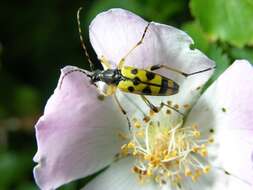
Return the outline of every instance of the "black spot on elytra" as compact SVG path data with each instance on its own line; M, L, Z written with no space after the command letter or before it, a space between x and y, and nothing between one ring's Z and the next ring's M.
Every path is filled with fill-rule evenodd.
M146 75L147 79L150 80L154 79L155 78L155 74L151 72L147 72Z
M141 91L145 94L151 94L152 92L149 86L147 86Z
M131 73L135 75L136 74L138 73L138 69L133 69L132 68Z
M133 92L134 91L134 87L130 86L129 85L128 90L129 92Z
M136 85L140 84L141 81L140 81L139 77L135 77L133 80L133 84Z

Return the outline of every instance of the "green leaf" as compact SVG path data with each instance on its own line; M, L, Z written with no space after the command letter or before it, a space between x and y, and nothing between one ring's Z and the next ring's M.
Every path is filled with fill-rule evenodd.
M230 61L227 54L224 52L223 48L217 45L210 42L205 34L197 22L189 22L182 26L182 29L188 33L193 39L195 44L194 43L194 48L200 49L202 51L211 59L215 61L217 66L214 74L211 79L211 81L214 81L220 74L224 72L225 69L229 66L230 62Z
M141 8L142 6L141 10L144 10L144 15L143 15L146 19L158 22L165 22L170 18L176 14L182 14L183 10L185 6L184 3L187 6L186 2L183 0L176 0L178 1L170 0L165 1L163 0L149 0L143 1L139 0L139 4L142 5Z
M126 9L135 13L142 17L151 21L161 22L165 22L170 18L176 15L177 14L182 15L183 10L188 6L184 0L176 0L178 1L170 0L166 1L162 0L129 0L96 0L90 8L89 7L88 13L86 18L86 23L88 23L87 21L91 21L91 19L101 12L107 10L111 8L118 7L125 9Z
M2 66L2 57L1 59L3 51L3 47L1 43L0 41L0 70Z
M0 155L0 170L1 174L0 181L0 185L1 189L10 189L7 187L11 187L9 186L14 185L20 181L23 181L28 171L30 174L31 168L31 155L26 153L21 153L7 152L5 153L1 152Z
M184 30L186 32L193 38L194 42L194 48L195 46L198 50L199 49L204 52L207 52L209 47L209 43L207 38L199 24L196 22L190 22L188 23L187 23L182 26L182 30Z
M210 38L215 39L219 39L223 41L229 42L231 44L236 46L241 47L247 44L253 44L253 0L191 0L190 5L192 14L196 17L197 20L200 24L204 31L208 33Z
M17 188L17 190L37 190L38 189L35 184L36 183L32 183L24 182L20 184L19 184Z
M144 15L144 12L140 5L138 1L134 1L126 0L117 1L119 0L96 0L93 5L89 8L86 19L86 24L90 22L96 15L111 8L119 7L122 8L132 11L142 16Z
M16 91L14 97L13 103L16 111L18 115L24 116L37 114L39 111L39 93L33 88L29 86L20 86L16 88Z
M107 168L107 167L99 171L98 172L84 178L74 181L71 182L67 184L60 187L59 190L69 190L80 189L82 187L83 187L87 184L93 179ZM77 188L77 187L81 187L79 188Z
M211 45L207 53L208 56L216 62L216 69L212 77L211 78L211 82L215 81L229 66L230 65L230 61L227 55L228 54L223 53L222 48L221 48L216 45Z
M234 59L246 59L253 64L253 48L242 48L244 49L238 48L232 48L230 51L230 56Z
M2 43L0 41L0 57L1 57L3 49Z

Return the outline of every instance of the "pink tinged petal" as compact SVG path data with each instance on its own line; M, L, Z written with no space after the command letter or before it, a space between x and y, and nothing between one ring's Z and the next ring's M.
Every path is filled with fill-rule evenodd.
M146 35L142 44L133 51L125 60L126 65L131 65L138 68L146 69L152 65L163 64L187 73L198 71L212 67L214 67L214 62L209 59L197 49L191 51L190 46L193 42L191 38L184 32L173 27L153 22L151 24L147 31ZM90 38L92 45L100 59L103 55L111 64L114 69L121 59L140 39L148 22L144 20L140 17L128 11L121 9L112 9L96 16L96 17L92 22L89 29L90 33ZM161 68L160 70L154 71L174 80L180 85L180 92L176 95L170 96L170 100L181 105L193 103L195 99L201 91L196 89L204 84L210 77L213 71L203 73L191 76L186 78L181 75ZM147 107L140 103L141 101L139 97L129 95L131 102L127 101L124 95L119 95L122 102L128 107L132 105L131 101L136 103L145 108ZM168 95L164 98L150 98L155 104L159 104L162 101L168 100Z
M120 146L124 143L119 137L119 133L128 130L127 122L113 101L111 96L102 101L98 99L98 94L95 87L91 85L88 78L83 74L79 72L75 72L66 76L63 81L61 89L57 88L54 93L49 99L45 109L44 115L41 117L36 125L36 133L38 150L33 160L39 164L34 168L34 174L36 181L40 188L45 190L50 189L54 189L73 180L89 175L103 168L112 162L115 155L120 150ZM63 74L77 67L68 67L63 68L61 78Z
M131 167L132 168L134 163L132 159L128 158L126 158L112 164L108 169L93 180L86 186L81 190L163 190L158 185L151 182L146 183L142 184L141 183L138 179L138 176L131 171Z
M202 128L203 133L208 133L209 129L214 129L214 133L215 143L211 150L211 154L215 158L211 160L212 164L227 171L236 178L244 181L252 185L253 185L253 162L252 158L253 148L253 83L253 68L251 64L244 60L240 60L234 62L219 78L215 83L211 85L199 100L189 115L186 125L196 123ZM233 183L231 180L229 183Z

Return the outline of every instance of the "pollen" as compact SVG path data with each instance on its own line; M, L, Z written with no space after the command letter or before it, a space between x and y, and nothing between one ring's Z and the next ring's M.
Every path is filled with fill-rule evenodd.
M125 144L121 147L121 156L130 156L134 158L135 162L132 168L133 173L137 176L141 183L152 180L160 185L169 183L178 187L183 185L187 177L193 182L197 182L201 176L206 174L212 169L208 161L208 146L215 141L209 132L208 135L203 135L200 130L202 127L197 124L193 124L189 126L184 126L183 118L179 118L175 123L171 124L162 120L157 120L157 115L161 114L160 112L154 116L150 115L148 120L137 119L135 118L131 120L131 124L135 127L130 128L132 136L129 142ZM169 117L165 110L163 113L166 117Z

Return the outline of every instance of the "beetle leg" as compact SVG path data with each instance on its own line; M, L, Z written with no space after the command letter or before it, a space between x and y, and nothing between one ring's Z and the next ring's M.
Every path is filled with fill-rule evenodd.
M125 116L126 114L126 112L120 103L116 95L116 92L113 96L114 99L121 111Z
M180 114L180 115L185 116L185 115L175 108L166 104L163 102L161 103L159 107L156 106L151 103L144 95L140 95L142 99L148 106L149 108L150 106L150 109L156 113L158 112L165 106L175 111Z
M158 112L160 111L159 108L152 104L144 95L140 95L142 99L151 110L157 113Z
M125 56L121 58L120 62L119 60L118 68L121 69L123 66L125 62L125 60L127 57L128 56L132 53L132 51L138 47L140 45L141 45L146 34L147 30L150 25L150 23L148 23L144 30L144 31L140 40L141 41L139 41L129 50Z
M115 94L114 92L113 97L116 103L120 109L120 110L126 117L128 123L129 131L131 128L131 123L127 115L127 113L122 106L119 101L116 95L116 92Z
M216 66L205 69L198 71L190 73L186 73L174 68L168 66L163 64L157 64L159 65L154 65L150 67L149 68L148 70L152 71L157 70L163 68L164 68L171 71L178 73L184 76L185 77L186 77L197 74L211 70L215 69L216 67Z

